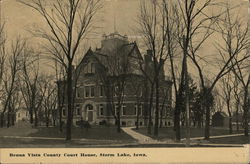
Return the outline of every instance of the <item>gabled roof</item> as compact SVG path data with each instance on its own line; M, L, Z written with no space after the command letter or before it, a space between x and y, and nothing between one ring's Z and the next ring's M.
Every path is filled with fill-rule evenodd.
M126 56L136 58L142 60L144 60L143 59L140 52L138 47L135 41L131 43L127 44L124 44L118 48L118 50L117 54L119 54L121 56ZM91 57L95 58L98 62L104 66L106 66L108 65L107 61L109 56L114 55L112 54L104 54L99 51L95 51L94 53L90 47L89 49L83 57L81 61L77 67L78 69L85 61L86 63L87 58ZM132 56L134 50L138 56Z
M217 112L213 115L218 115L218 114L224 117L228 117L228 115L224 112L219 111Z

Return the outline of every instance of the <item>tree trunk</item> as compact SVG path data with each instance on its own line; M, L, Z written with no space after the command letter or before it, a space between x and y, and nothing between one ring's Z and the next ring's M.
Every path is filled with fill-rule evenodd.
M239 131L239 118L238 109L236 112L236 129L238 133Z
M2 112L0 116L0 126L1 128L4 127L4 112Z
M35 114L34 127L37 127L38 125L38 115L37 111L33 111L35 112Z
M151 84L151 88L150 93L151 91L150 96L150 102L148 110L148 124L147 133L150 134L151 134L152 120L152 114L151 116L153 103L154 88L154 84Z
M67 141L71 140L71 136L72 120L72 105L73 107L72 102L73 91L72 84L72 63L73 62L69 61L67 75L67 97L68 109L67 122L66 135L66 139Z
M15 114L12 114L11 125L14 126L15 124Z
M11 115L10 111L8 111L7 114L7 128L9 128L10 127Z
M209 140L210 136L210 108L207 104L207 102L205 106L204 105L206 113L205 128L205 140Z
M49 127L49 119L47 115L46 120L46 127Z
M230 108L230 100L228 100L227 103L227 108L229 116L229 132L231 135L233 130L232 129L232 116Z
M156 136L158 136L158 132L159 128L158 130L159 126L159 80L157 77L155 81L156 95L156 104L155 117L154 132L154 136L158 137Z
M160 110L160 123L159 127L162 128L163 126L163 114L164 104Z
M33 124L33 107L31 107L29 111L30 117L30 123Z
M202 116L199 116L198 121L198 128L201 128L202 126Z
M59 110L59 131L62 132L63 132L63 128L62 119L62 107L60 107Z
M180 125L180 115L181 111L180 113L181 109L181 94L180 96L178 92L176 95L176 102L174 116L174 125L175 137L177 141L180 141L181 140Z
M248 131L248 102L249 104L248 99L248 84L247 87L244 88L245 92L244 90L245 94L244 92L244 101L243 116L243 120L244 130L244 134L245 136L249 136Z
M137 121L136 126L136 130L140 129L139 128L139 103L137 103L137 112L136 123Z
M117 113L117 132L120 133L121 132L121 128L120 117L120 112L121 106L119 105Z
M229 116L229 133L232 134L233 133L232 126L232 118L233 117Z

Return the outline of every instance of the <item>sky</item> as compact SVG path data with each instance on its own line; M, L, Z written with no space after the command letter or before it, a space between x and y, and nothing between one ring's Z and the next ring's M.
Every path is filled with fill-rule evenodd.
M123 35L125 34L129 36L129 37L132 42L137 35L133 29L137 26L136 19L138 13L139 5L140 0L104 0L104 7L100 16L101 16L103 20L101 24L101 28L98 35L87 40L89 46L94 48L100 46L100 41L104 33L107 34L114 32L114 23L118 32ZM32 37L27 30L31 27L42 26L44 25L43 21L39 15L35 11L30 8L19 3L15 0L0 0L1 8L0 6L1 18L1 22L5 21L6 23L7 37L12 40L18 36ZM219 0L222 1L228 1L230 4L235 5L240 3L242 4L237 12L240 15L245 18L247 18L247 9L248 5L247 0ZM206 46L201 49L201 53L213 53L213 43L218 40L218 36L212 36L209 40ZM191 71L195 68L190 67ZM36 41L32 42L32 43L36 44ZM211 72L214 72L213 68Z

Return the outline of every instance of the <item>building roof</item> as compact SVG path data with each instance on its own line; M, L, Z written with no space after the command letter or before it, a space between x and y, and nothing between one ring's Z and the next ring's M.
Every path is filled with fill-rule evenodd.
M225 112L219 111L217 112L213 115L218 115L218 114L224 117L228 117L228 116Z
M89 49L82 59L78 66L76 67L81 68L82 68L82 66L88 62L87 58L95 58L101 65L105 67L109 70L111 70L112 64L115 64L111 62L117 62L113 59L123 58L125 58L124 59L128 57L130 58L134 58L137 60L143 60L142 56L136 43L137 42L132 42L130 43L128 42L126 37L122 37L119 35L117 35L118 37L116 38L116 35L115 35L111 34L113 36L105 36L104 40L102 42L102 46L101 48L97 48L96 51L93 51L90 47ZM117 43L117 38L119 41L119 43ZM111 59L111 60L109 59L110 57Z

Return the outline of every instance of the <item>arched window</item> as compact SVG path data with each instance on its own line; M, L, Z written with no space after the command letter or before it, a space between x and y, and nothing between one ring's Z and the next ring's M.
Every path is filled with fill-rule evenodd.
M92 111L93 110L93 106L91 104L87 104L89 105L86 105L85 109L88 111Z

